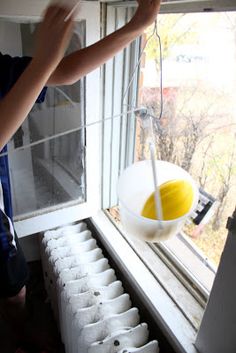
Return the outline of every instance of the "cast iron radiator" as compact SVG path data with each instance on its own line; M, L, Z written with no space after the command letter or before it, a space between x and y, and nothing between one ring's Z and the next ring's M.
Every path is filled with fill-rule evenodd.
M129 294L125 293L121 282L117 279L114 271L109 265L108 259L104 257L102 251L97 245L96 241L93 237L91 231L87 229L87 224L83 222L78 224L59 228L59 229L45 232L41 239L41 254L45 285L61 334L62 340L65 346L66 353L158 353L159 349L157 341L148 342L149 331L146 323L141 323L138 309L132 305Z

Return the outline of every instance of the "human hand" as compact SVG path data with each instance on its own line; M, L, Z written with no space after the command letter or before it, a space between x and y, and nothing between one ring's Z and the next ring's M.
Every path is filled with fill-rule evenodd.
M46 9L43 21L41 23L37 31L35 52L33 60L38 64L46 68L51 71L55 69L63 57L68 44L72 34L73 24L73 16L70 17L65 21L71 9L57 5L52 5Z
M150 25L156 20L158 13L159 13L161 0L137 0L138 4L139 4L136 12L130 22L130 25L137 29L143 30Z

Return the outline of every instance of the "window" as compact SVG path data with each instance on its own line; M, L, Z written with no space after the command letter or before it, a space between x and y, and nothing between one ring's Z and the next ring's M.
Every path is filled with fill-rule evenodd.
M216 13L184 13L160 15L157 24L162 41L163 69L163 112L161 120L155 119L155 142L159 158L179 165L192 175L204 193L216 201L214 205L215 209L207 225L203 227L204 221L197 226L188 223L183 230L185 234L178 237L186 245L181 247L176 239L169 240L165 244L169 250L175 254L186 267L192 268L199 280L209 292L212 282L212 275L207 279L201 280L201 273L196 274L196 264L191 265L192 260L186 258L192 256L184 248L192 248L192 254L196 254L204 262L208 265L208 269L213 273L218 265L227 234L225 227L227 218L234 210L234 187L236 180L235 167L235 157L236 149L235 138L236 130L234 88L236 80L235 61L236 44L235 40L236 26L236 12L218 12ZM154 116L158 117L160 110L160 88L159 81L160 63L158 53L157 39L153 35L145 50L145 62L141 70L142 82L139 92L142 105L147 106ZM147 138L144 124L140 121L136 142L136 159L148 158ZM150 28L146 36L151 34L154 29Z
M99 152L101 125L92 124L99 119L99 68L72 86L62 86L48 89L44 104L35 104L28 117L9 144L9 158L15 220L16 228L20 236L30 234L66 223L90 216L99 208L99 177L95 179L94 175L99 176L100 171L99 166L100 157ZM15 56L20 55L32 55L32 44L36 25L39 20L38 14L43 12L44 5L34 1L29 4L22 3L19 9L17 3L14 9L6 4L1 9L1 38L1 51ZM68 52L73 51L77 48L89 45L99 39L100 20L99 3L90 3L83 4L78 18ZM89 98L93 96L93 105ZM93 12L95 19L89 15ZM92 29L87 31L87 27Z
M21 216L28 213L59 206L64 203L73 201L81 203L86 201L85 161L85 129L76 130L80 126L85 125L85 92L84 88L85 78L72 86L48 87L44 104L35 104L28 117L16 133L9 145L9 151L35 143L60 134L60 136L14 153L10 153L9 158L10 165L14 215ZM25 24L5 23L5 27L9 28L20 35L14 35L10 43L15 47L14 38L21 37L22 56L33 56L32 52L36 27L33 23ZM84 46L85 32L85 20L77 23L68 51L73 51L77 48ZM75 132L69 133L69 131L75 128Z
M184 21L177 24L185 30L187 37L193 30L191 41L187 38L187 43L176 44L171 55L175 58L164 59L163 65L164 107L164 112L171 120L180 115L180 104L174 88L179 87L182 94L189 93L184 113L189 117L189 113L193 111L194 99L198 109L188 123L194 124L195 118L202 113L202 121L208 124L202 127L200 132L208 142L204 149L202 140L201 155L205 154L207 158L201 158L198 162L196 153L192 161L190 171L202 187L201 191L202 199L206 198L213 206L197 229L192 223L187 224L184 232L173 238L167 245L159 244L152 247L155 252L151 252L148 245L130 237L123 232L117 205L117 199L111 197L106 205L110 206L109 213L122 235L156 278L158 283L168 294L194 329L188 345L177 348L177 351L191 352L196 350L193 346L204 312L205 305L214 280L216 270L228 231L225 227L227 217L231 215L234 205L233 200L235 180L234 154L235 114L234 92L235 78L235 26L235 4L231 2L195 1L175 2L170 1L162 4L163 13L169 13L158 17L160 21L178 18ZM235 347L233 343L234 311L228 306L222 317L223 287L226 292L227 301L232 305L235 291L232 270L235 266L234 255L226 259L230 252L236 251L229 240L227 250L223 255L225 261L221 265L210 298L210 305L204 316L203 325L200 330L197 345L205 352L224 351L224 345L220 335L225 326L229 335L228 340L232 353ZM227 170L229 171L231 188L226 205L228 209L223 216L222 225L222 230L216 237L221 245L210 249L212 238L205 242L204 237L213 220L214 216L222 205L216 199L220 197L214 193L214 186L219 185L223 186ZM126 163L120 167L119 172L126 166L136 159L147 158L146 153L142 158L140 150L145 150L145 139L140 141L140 131L143 127L143 121L129 115L129 124L134 124L130 130L132 139L125 139L128 150L133 152L131 160L125 159ZM122 257L123 248L120 249L116 236L110 228L106 235L102 236L124 262L130 264L126 257ZM146 55L145 60L141 61L141 79L139 83L139 102L144 102L145 94L141 91L145 88L145 67L152 59ZM215 50L209 50L212 45L214 49L216 38L211 36L212 32L220 33L223 29L224 34L223 49L217 54L217 60L212 56ZM156 80L154 87L156 93L160 98L160 76L149 74L149 80ZM205 21L204 47L197 35L197 30ZM112 177L117 178L117 173L112 171L110 160L105 158L103 162ZM165 70L169 64L167 78L173 83L174 89L165 89ZM104 188L110 196L114 190L109 178ZM161 317L171 325L175 320L175 315L168 321L171 310L165 315ZM178 336L178 328L182 327L182 321L177 323L174 335L179 338L183 333L183 329ZM213 182L209 180L209 168L215 167ZM200 85L201 90L197 90L195 98L191 93L195 84ZM179 144L192 135L181 133ZM128 108L134 108L140 106L134 98ZM225 145L226 136L228 144L223 153L219 152L220 146ZM111 134L109 140L111 149L115 150ZM224 118L224 122L214 119L214 115ZM211 140L210 135L216 139L214 149ZM215 315L215 308L217 312L218 323L214 324ZM228 59L221 61L218 55L224 55ZM177 275L181 280L183 287L175 280ZM183 77L190 79L189 85L185 84ZM205 167L207 172L204 177L201 173ZM190 291L198 300L193 301L193 296L189 296ZM213 27L209 31L205 30L209 24ZM224 288L223 275L226 279L227 284ZM231 74L227 75L221 74L229 70ZM160 111L156 101L157 116ZM151 101L145 103L151 103L148 108L154 108ZM211 158L206 154L211 149ZM121 158L121 147L117 158ZM163 310L157 306L158 314ZM183 129L182 116L180 116L182 126L178 127ZM166 139L171 138L170 134L166 134ZM158 63L149 63L150 67ZM99 225L103 230L103 221ZM218 12L208 13L214 9ZM181 161L173 160L181 165ZM136 146L132 143L136 139ZM217 174L219 178L215 184ZM221 324L221 317L225 318ZM129 93L134 92L130 88ZM201 112L205 109L205 115ZM187 162L185 168L189 168ZM221 164L222 170L218 169ZM188 288L185 293L184 287ZM202 90L206 90L204 95Z
M133 100L132 108L143 106L155 117L156 148L159 158L179 165L191 173L200 188L201 200L207 199L206 215L197 226L190 219L181 233L167 242L150 246L165 260L168 266L174 270L189 289L197 288L195 295L204 307L212 285L227 235L226 224L227 218L234 210L235 160L235 108L234 89L236 77L235 64L235 31L236 11L199 12L194 2L193 13L182 13L180 4L178 13L171 13L171 4L163 4L163 11L167 9L168 14L160 14L157 25L162 40L163 72L163 112L161 122L158 121L160 110L160 65L158 40L153 33L153 27L149 28L143 40L143 47L146 39L151 37L145 48L141 62L138 97L138 102ZM130 140L126 140L129 150L133 152L133 160L150 159L148 148L149 129L143 118L128 117L135 127L135 144ZM119 213L116 207L109 210L119 224ZM117 205L117 201L114 197L110 199L110 206ZM110 137L110 143L114 152L116 144ZM117 190L110 183L110 195ZM128 159L125 164L128 165L133 161ZM121 154L116 153L116 158L121 158ZM113 178L116 173L110 173ZM118 171L122 172L122 165ZM196 213L192 218L196 218Z

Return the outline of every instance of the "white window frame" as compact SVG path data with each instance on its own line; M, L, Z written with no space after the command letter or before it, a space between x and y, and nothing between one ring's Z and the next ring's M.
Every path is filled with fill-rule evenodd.
M86 202L81 204L76 204L76 201L61 204L51 208L35 211L34 215L24 218L19 218L15 220L15 228L19 237L26 236L71 222L77 221L91 216L97 212L100 207L100 185L99 181L100 169L100 160L101 162L100 152L101 130L101 124L96 124L86 129L86 152L85 156L86 192ZM42 0L41 1L33 0L12 1L5 0L0 2L0 17L4 19L23 21L28 20L39 21L42 13L49 2ZM85 89L85 100L86 104L85 111L85 118L86 124L90 124L99 120L100 103L99 99L100 87L100 70L97 69L86 76ZM95 42L100 39L100 3L92 1L83 1L80 7L80 11L76 20L86 20L86 34L85 45L87 46Z
M102 134L102 139L103 143L102 148L102 206L103 210L117 204L117 196L116 187L120 171L122 170L133 161L135 136L135 116L133 112L129 114L127 112L133 110L133 105L135 105L137 100L136 94L138 85L138 71L135 70L135 66L138 59L140 41L138 38L128 47L119 53L105 64L102 71L102 81L103 85L101 101L102 101L102 108L101 115L104 120ZM124 2L122 6L117 6L110 2L108 5L102 6L104 16L104 36L113 32L127 23L133 15L135 8L130 6L128 8ZM128 90L128 88L131 78L133 79ZM107 120L110 116L112 118Z
M234 0L162 0L160 11L160 13L173 13L196 12L202 12L223 11L231 11L235 10L235 4ZM128 0L124 2L120 1L108 0L109 1L102 0L102 2L106 2L111 3L116 6L120 6L133 7L137 6L133 0Z

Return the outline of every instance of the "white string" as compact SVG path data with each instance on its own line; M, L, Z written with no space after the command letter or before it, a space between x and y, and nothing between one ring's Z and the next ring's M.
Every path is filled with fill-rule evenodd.
M162 117L163 111L163 79L162 60L162 48L160 35L158 34L157 25L157 20L155 20L153 32L152 33L148 38L141 52L140 53L137 63L131 75L131 77L126 89L123 95L122 99L122 103L124 104L124 100L128 92L135 77L135 75L140 65L142 58L142 56L145 50L147 45L151 39L155 36L157 37L159 46L159 50L160 68L160 110L159 119L163 118Z
M56 90L66 98L70 103L73 107L77 107L77 105L65 92L61 89L55 86L54 89Z
M136 73L139 67L140 63L142 59L142 56L150 39L154 36L155 32L155 27L153 33L149 36L141 52L140 53L137 63L134 68L133 72L132 72L130 80L125 91L123 95L122 102L123 103L126 96L134 79Z
M155 202L156 220L160 220L159 225L162 230L163 226L162 221L163 219L162 205L160 191L158 180L158 177L156 165L155 150L154 138L153 123L152 117L150 115L149 119L150 127L150 137L149 148L150 152L152 169L154 186L154 196Z
M155 146L155 142L153 124L153 119L157 118L148 113L147 108L145 116L149 116L150 126L150 137L149 148L151 161L153 178L154 186L154 193L155 207L156 219L159 220L158 225L161 230L164 227L162 222L163 218L163 214L161 198L160 191L158 184L158 177L156 168L155 155L156 150ZM149 41L155 36L158 38L159 49L160 69L160 106L159 121L162 117L163 111L163 86L162 63L162 50L161 39L158 33L157 28L157 19L154 25L154 29L152 33L147 40L143 49L140 54L140 56L132 74L130 81L127 87L123 96L123 100L122 101L124 106L124 99L130 88L133 81L135 77L136 72L138 69L145 49Z
M82 0L78 1L79 2L75 4L67 16L65 17L64 22L67 22L74 13L78 8L81 2L81 1Z
M163 218L163 213L160 189L158 185L158 179L155 160L155 143L154 139L153 122L153 117L150 117L151 131L151 135L152 141L150 144L150 152L152 161L152 165L154 182L155 192L154 190L155 202L157 220L158 219L160 220L159 225L162 230L163 226L162 222ZM155 34L158 39L159 47L160 71L160 106L159 121L162 117L163 111L163 85L162 64L162 50L161 39L158 33L157 28L157 21L155 21L154 30Z
M139 111L140 109L141 108L136 108L131 110L103 119L102 119L86 124L80 125L79 127L62 132L39 140L25 145L9 151L0 154L0 157L8 155L15 152L29 148L54 139L79 131L88 127L94 126L94 125L117 118L119 118L127 114L131 114Z
M160 36L158 33L157 26L157 19L155 22L154 28L155 34L158 39L159 48L159 52L160 68L160 108L159 121L162 117L163 111L163 68L162 63L163 65L162 52L162 44Z

